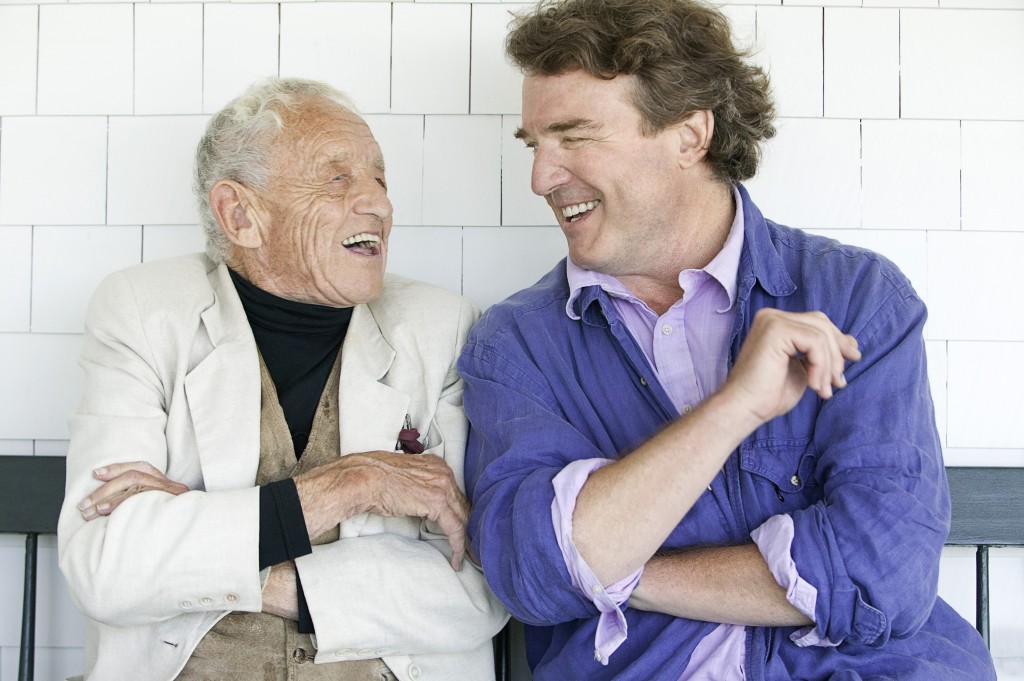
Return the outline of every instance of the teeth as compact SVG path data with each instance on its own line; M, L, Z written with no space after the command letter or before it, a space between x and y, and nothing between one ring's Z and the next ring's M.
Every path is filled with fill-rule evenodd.
M376 244L380 243L380 237L369 233L360 233L347 238L341 244L346 247L354 245L359 243Z
M592 201L583 203L575 205L567 206L562 209L563 216L569 218L594 209L598 205L599 201Z

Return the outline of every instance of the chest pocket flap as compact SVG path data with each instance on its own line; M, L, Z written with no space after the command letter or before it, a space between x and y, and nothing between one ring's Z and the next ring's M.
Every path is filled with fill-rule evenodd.
M765 479L783 493L799 492L815 484L813 480L815 454L810 438L801 439L757 439L745 441L739 448L739 464L742 471Z

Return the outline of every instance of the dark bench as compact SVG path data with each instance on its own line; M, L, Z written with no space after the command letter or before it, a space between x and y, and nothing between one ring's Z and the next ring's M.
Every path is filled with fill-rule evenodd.
M989 548L1001 546L1024 546L1024 468L997 468L947 468L953 508L952 523L947 545L976 547L976 626L986 642L990 646L990 623Z
M22 621L19 660L18 681L33 681L34 675L35 613L38 535L43 534L56 534L59 511L64 496L65 462L64 457L28 456L1 456L0 461L0 533L26 534Z
M978 468L947 468L953 508L953 519L947 545L976 547L976 626L988 645L990 637L989 608L989 547L1024 546L1024 468ZM64 491L65 463L63 457L0 456L0 532L26 534L25 578L18 681L32 681L34 673L35 609L38 534L54 534ZM510 629L506 627L494 640L496 679L506 681L511 677Z
M22 621L19 658L18 681L34 681L34 668L38 535L43 534L55 534L65 486L65 459L61 457L27 456L0 456L0 533L26 534ZM509 629L507 625L494 639L495 669L498 681L507 681L510 677L511 654Z

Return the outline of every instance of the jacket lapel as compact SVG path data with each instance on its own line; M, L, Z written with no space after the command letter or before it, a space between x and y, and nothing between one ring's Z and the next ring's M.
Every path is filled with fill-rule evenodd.
M395 352L383 335L368 307L362 304L355 308L342 350L342 359L339 387L340 454L344 455L371 450L393 450L410 402L409 396L387 384L385 378L395 358Z
M395 352L384 336L368 305L359 305L354 310L342 349L342 359L339 382L339 411L340 455L377 450L393 451L411 401L408 395L389 386L385 378L395 359ZM358 536L368 514L361 514L343 523L341 527L342 537Z
M253 484L259 464L260 428L260 379L257 349L245 313L226 268L223 264L208 274L215 300L200 316L212 349L185 378L185 392L195 432L206 489L210 491ZM387 385L386 377L397 355L385 337L368 305L355 307L343 347L339 383L339 451L340 455L377 450L393 451L410 404L410 396ZM342 523L342 536L357 536L368 516L362 514Z
M201 319L213 349L185 377L185 393L194 429L206 491L229 489L253 484L259 464L260 430L260 381L257 349L245 314L225 265L221 264L208 275L214 295L213 304L201 313Z

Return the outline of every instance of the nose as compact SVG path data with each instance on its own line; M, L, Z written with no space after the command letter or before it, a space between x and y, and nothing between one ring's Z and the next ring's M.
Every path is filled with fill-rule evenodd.
M546 196L559 187L569 181L571 176L562 163L561 155L557 149L544 146L539 144L535 149L531 177L531 188L534 193L540 196Z
M375 175L363 177L359 185L354 203L354 209L356 213L373 215L382 221L392 217L393 207L382 181Z

